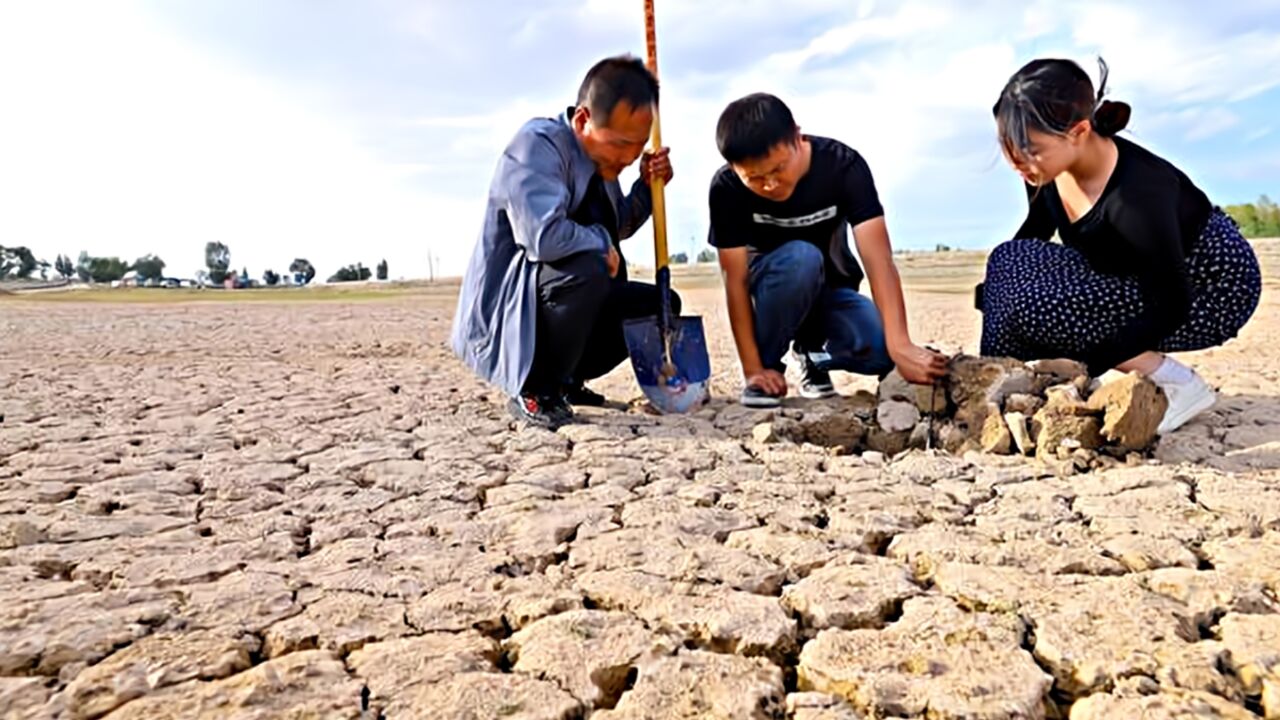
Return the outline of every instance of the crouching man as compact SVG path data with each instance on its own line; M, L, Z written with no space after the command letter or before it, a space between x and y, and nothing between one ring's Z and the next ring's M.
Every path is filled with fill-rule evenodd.
M452 348L479 376L505 390L511 415L532 425L553 429L573 419L572 405L603 405L604 397L586 388L584 382L604 375L628 357L622 326L625 319L656 315L660 302L655 286L629 281L620 243L643 225L651 213L650 178L672 180L667 148L644 154L659 97L657 80L637 58L615 57L598 62L585 76L575 105L558 118L533 119L521 127L500 158L491 184L482 232L465 274L453 326ZM617 179L620 173L643 156L639 178L625 196ZM678 312L680 299L672 294L672 308Z

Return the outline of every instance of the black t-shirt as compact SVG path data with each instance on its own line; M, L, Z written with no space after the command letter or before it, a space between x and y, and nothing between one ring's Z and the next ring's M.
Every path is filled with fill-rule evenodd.
M787 200L778 202L761 197L745 186L730 166L725 165L715 174L710 187L710 245L722 249L747 246L751 258L768 253L787 242L797 240L809 241L827 254L826 277L829 283L857 288L864 275L849 247L847 227L884 215L868 164L859 153L839 141L818 136L804 136L811 144L810 167Z
M1091 367L1108 368L1155 347L1187 321L1193 297L1185 260L1205 227L1213 207L1206 195L1180 170L1167 161L1123 138L1115 138L1118 151L1117 165L1096 204L1073 224L1069 219L1054 183L1039 189L1028 186L1029 214L1015 237L1050 239L1056 230L1065 245L1078 249L1095 269L1105 274L1136 277L1142 290L1145 312L1096 350L1088 361Z

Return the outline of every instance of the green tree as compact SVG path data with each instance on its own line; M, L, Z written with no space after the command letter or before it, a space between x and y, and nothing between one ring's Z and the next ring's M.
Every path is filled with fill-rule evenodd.
M1239 226L1242 233L1247 237L1260 237L1260 229L1257 207L1252 204L1228 205L1225 210L1235 221Z
M676 264L688 264L688 255L682 252L669 255L669 264L675 265Z
M152 253L137 259L132 267L140 280L160 280L164 277L163 273L166 263L160 258Z
M23 246L9 247L0 246L0 279L11 276L23 279L29 278L40 263L34 256L29 249Z
M62 278L67 279L76 274L76 269L70 258L60 254L56 257L55 266L55 270Z
M82 251L79 256L75 267L75 271L78 277L81 282L89 282L91 279L91 266L92 258L86 251Z
M699 252L696 259L698 263L709 263L717 261L717 252L713 249L707 248Z
M368 280L372 274L370 270L359 263L347 266L340 269L327 280L331 283L348 282Z
M230 252L228 247L220 242L208 242L205 248L205 262L209 272L210 280L216 284L223 284L228 274L230 259Z
M276 286L280 280L280 276L272 270L269 269L264 272L263 279L264 284L268 286Z
M89 259L88 268L90 277L94 282L105 283L120 280L129 270L129 264L117 257L93 257Z
M306 259L302 258L297 258L291 264L288 271L296 276L301 276L301 284L308 284L315 278L316 271L312 264Z
M384 258L377 266L376 273L376 278L381 281L384 281L388 279L388 266L387 262Z
M17 274L18 277L24 279L29 278L32 273L39 265L40 261L37 260L28 248L24 247L18 247L13 250L17 255L19 263Z
M1280 207L1264 194L1259 198L1257 202L1226 206L1225 211L1235 220L1244 236L1250 238L1267 238L1280 237Z
M1259 224L1259 237L1280 237L1280 208L1264 193L1257 202L1257 212Z

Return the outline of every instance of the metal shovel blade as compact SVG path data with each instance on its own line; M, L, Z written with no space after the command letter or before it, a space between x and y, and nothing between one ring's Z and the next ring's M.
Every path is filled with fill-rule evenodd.
M684 413L700 406L707 401L710 370L704 330L701 317L671 317L669 344L670 352L669 363L667 353L668 344L657 316L624 321L624 335L637 380L647 400L663 414Z

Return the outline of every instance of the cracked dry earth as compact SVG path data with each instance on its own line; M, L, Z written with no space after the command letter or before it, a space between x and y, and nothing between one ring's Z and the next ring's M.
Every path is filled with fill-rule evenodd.
M656 417L626 405L583 412L585 421L554 433L513 427L493 394L450 358L445 343L452 312L447 291L365 302L133 305L0 302L0 716L7 718L494 718L528 720L683 718L850 720L857 718L1280 718L1280 336L1273 284L1256 321L1238 342L1196 360L1225 394L1218 408L1161 444L1152 463L1063 478L1029 459L909 453L894 459L837 455L823 447L755 443L751 428L771 416L732 405L732 349L715 288L685 293L710 324L720 398L692 417ZM956 295L915 291L909 298L918 335L975 344L977 325L955 330ZM820 403L792 401L781 412L795 417L847 412L858 398ZM623 400L636 394L625 367L596 386ZM841 377L847 398L867 381Z

